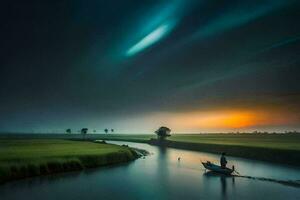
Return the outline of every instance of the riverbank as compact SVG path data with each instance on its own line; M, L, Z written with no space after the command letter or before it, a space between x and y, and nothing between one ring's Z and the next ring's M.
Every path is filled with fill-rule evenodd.
M120 135L103 135L103 138L107 140L131 141L133 142L148 143L152 145L156 145L181 149L206 152L219 154L222 152L226 152L228 156L233 156L276 163L289 165L300 166L300 134L174 134L162 143L156 140L154 135Z
M251 159L266 161L276 163L300 166L300 134L250 134L245 133L241 134L174 134L168 138L167 143L163 144L164 146L181 149L214 153L219 154L224 151L230 156L234 156ZM89 141L100 140L106 140L123 141L143 143L148 143L154 145L159 145L151 140L156 137L156 134L88 134L84 137ZM0 140L7 138L32 139L32 138L41 139L41 138L46 139L57 139L82 140L82 134L0 134Z
M56 139L0 139L0 183L1 183L11 180L43 175L79 170L127 162L135 159L139 157L138 153L133 149L129 147L110 144L95 143L90 141L75 141Z
M296 150L277 149L257 147L246 146L230 145L214 144L196 143L186 142L168 141L170 140L163 141L159 141L155 139L149 140L149 144L158 146L175 148L189 150L206 152L219 154L224 151L229 156L241 157L244 158L264 161L288 165L300 166L300 151Z

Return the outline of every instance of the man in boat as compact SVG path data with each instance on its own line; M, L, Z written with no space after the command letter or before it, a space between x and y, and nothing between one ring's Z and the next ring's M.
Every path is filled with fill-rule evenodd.
M221 168L225 169L226 167L227 161L225 156L226 154L227 153L223 152L221 158L220 157L220 162Z

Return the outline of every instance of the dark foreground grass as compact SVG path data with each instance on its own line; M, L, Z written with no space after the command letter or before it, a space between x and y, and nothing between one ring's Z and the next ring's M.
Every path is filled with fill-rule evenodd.
M84 141L74 141L50 139L22 139L16 140L2 139L0 142L0 182L4 182L15 179L64 172L69 171L82 170L82 169L108 165L130 161L137 158L137 153L129 147L125 147L109 144L102 144Z

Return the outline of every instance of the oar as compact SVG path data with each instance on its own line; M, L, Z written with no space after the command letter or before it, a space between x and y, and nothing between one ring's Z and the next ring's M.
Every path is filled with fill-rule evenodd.
M238 174L239 175L241 174L237 171L236 170L233 164L233 168L232 166L234 172Z
M234 172L238 174L240 177L240 173L234 169Z

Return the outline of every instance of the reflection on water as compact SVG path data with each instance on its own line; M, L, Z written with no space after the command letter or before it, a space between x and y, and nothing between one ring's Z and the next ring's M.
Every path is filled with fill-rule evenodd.
M227 194L228 185L226 184L230 184L229 185L234 192L235 186L235 177L233 176L228 176L220 174L215 173L210 171L208 171L203 174L203 175L205 179L218 179L220 181L221 191L221 196L224 200L228 199Z
M134 147L148 150L152 155L148 156L144 159L139 159L130 163L120 165L87 170L83 172L76 172L35 178L12 182L1 186L0 187L1 200L12 199L41 199L45 200L56 199L122 199L204 199L271 199L275 200L280 199L300 199L300 189L286 186L280 184L241 178L236 178L228 176L222 176L209 172L205 172L200 161L209 160L213 162L218 162L219 155L181 150L169 148L160 148L144 144L124 142L113 142L119 144L127 144ZM300 172L299 168L293 168L256 161L232 157L228 157L230 164L234 164L239 172L245 175L271 178L275 178L287 180L291 179L296 180L300 180Z

